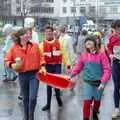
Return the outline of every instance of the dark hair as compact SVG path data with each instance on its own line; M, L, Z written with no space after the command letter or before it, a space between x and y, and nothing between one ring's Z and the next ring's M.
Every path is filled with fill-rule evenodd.
M111 28L115 28L115 22L112 22L111 27Z
M96 37L94 35L90 35L88 36L87 36L84 43L86 43L88 41L92 41L94 43L96 51L97 51L101 48L99 48L99 44L97 44ZM87 48L85 49L88 51L89 51Z
M16 37L18 39L15 41L14 42L20 45L21 43L20 34L19 36L18 32L14 32L10 35Z
M54 28L50 26L46 26L44 30L44 31L50 29L53 33L54 29Z
M87 30L82 30L81 33L82 35L86 36L88 34Z
M114 21L111 25L112 28L116 28L116 27L120 28L120 20L115 20L117 21Z
M23 36L29 29L23 29L25 28L18 30L17 32L19 36Z
M25 29L23 28L17 31L12 33L11 36L15 36L17 39L18 40L14 41L16 43L20 45L21 45L21 40L20 36L22 36L29 30L31 29L29 28Z
M63 26L61 27L60 28L60 32L65 33L66 29L66 28L67 27Z
M96 45L96 37L94 35L90 35L86 37L85 42L86 43L88 41L93 41Z

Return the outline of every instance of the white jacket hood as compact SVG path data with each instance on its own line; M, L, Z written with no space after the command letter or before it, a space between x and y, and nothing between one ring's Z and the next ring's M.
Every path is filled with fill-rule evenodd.
M2 30L3 34L6 36L7 36L13 32L13 25L11 24L5 24Z

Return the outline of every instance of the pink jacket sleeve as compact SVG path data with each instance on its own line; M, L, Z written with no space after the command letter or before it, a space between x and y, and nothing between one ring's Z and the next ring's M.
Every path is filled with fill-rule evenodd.
M72 75L76 75L80 73L84 66L83 59L83 54L81 54L78 59L76 63L75 64L75 65L72 70Z
M108 59L105 53L103 53L105 52L101 53L101 61L103 68L103 74L101 80L101 82L105 82L104 83L108 81L110 79L111 73L111 67Z

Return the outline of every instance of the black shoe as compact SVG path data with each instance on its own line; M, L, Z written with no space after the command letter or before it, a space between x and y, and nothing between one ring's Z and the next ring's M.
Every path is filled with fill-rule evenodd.
M43 107L42 110L43 111L45 111L50 110L50 106L48 105L47 105Z
M23 120L29 120L28 114L25 114Z
M29 120L34 120L34 114L30 114L29 116Z
M63 104L61 99L59 99L58 104L60 108L61 106L62 108Z
M14 76L12 79L12 81L16 81L17 77L18 76Z
M9 78L6 78L2 81L5 82L13 81Z
M20 96L19 94L18 98L19 100L23 100L23 96Z
M98 116L98 112L94 112L93 110L93 120L99 120Z
M24 117L23 120L30 120L28 118Z

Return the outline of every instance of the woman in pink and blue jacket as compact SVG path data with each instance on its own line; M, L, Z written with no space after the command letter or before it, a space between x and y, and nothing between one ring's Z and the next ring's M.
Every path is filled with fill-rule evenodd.
M104 88L106 84L110 78L111 74L111 69L108 58L104 52L97 49L97 45L96 40L94 36L88 36L85 41L85 47L86 51L80 55L80 56L77 62L73 68L72 73L72 77L73 77L78 74L83 70L83 78L84 82L83 86L84 98L83 117L83 120L89 120L90 114L90 107L93 101L93 120L98 120L98 118L97 114L99 110L101 98L101 96L103 92Z

